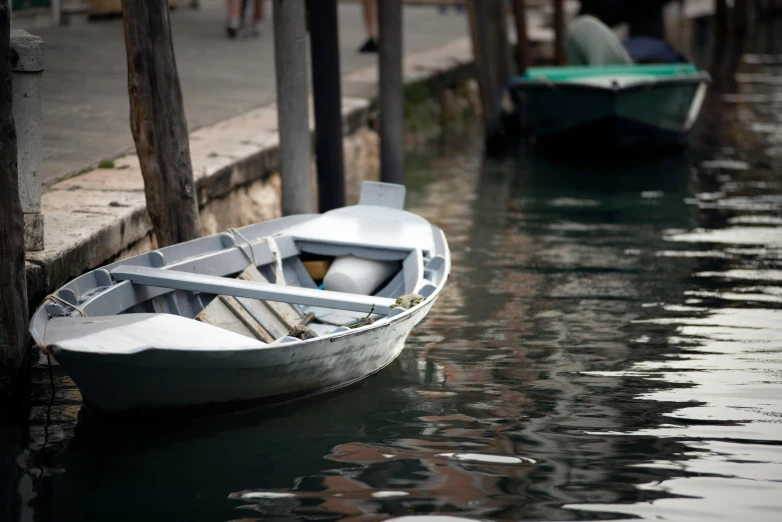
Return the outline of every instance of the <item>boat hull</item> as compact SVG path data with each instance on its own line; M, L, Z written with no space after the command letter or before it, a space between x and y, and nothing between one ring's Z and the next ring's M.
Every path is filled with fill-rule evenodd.
M648 148L685 145L688 134L697 119L705 94L707 77L696 76L691 78L643 83L613 88L590 85L533 81L516 82L511 88L522 127L528 131L536 143L545 147L567 145L568 149L606 150Z
M107 418L157 417L162 418L196 417L227 413L288 402L350 385L379 371L393 361L402 351L406 339L415 325L424 319L436 298L432 297L420 305L387 321L346 332L342 335L312 339L305 342L273 345L262 348L227 353L223 351L176 351L151 349L132 354L111 355L62 350L57 355L57 360L81 390L85 403L94 414Z

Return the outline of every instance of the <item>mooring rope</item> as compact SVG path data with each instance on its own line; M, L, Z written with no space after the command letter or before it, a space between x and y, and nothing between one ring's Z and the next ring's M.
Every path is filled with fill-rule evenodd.
M72 308L79 312L83 317L88 317L88 314L81 308L77 305L71 303L65 300L54 294L49 294L44 298L43 302L50 299L56 303Z
M252 256L251 258L244 249L241 244L237 244L236 246L247 258L253 265L257 267L258 265L254 249L251 242L235 228L229 228L228 231L233 235L237 236L244 241L244 242L248 247Z
M276 284L286 285L282 262L282 256L278 246L274 238L269 235L261 239L266 242L272 255L273 269ZM227 231L234 235L238 236L248 247L252 255L251 258L244 249L243 245L237 243L236 248L239 248L240 250L255 267L259 267L252 243L236 229L230 227Z
M282 256L278 246L273 237L269 236L264 238L273 256L274 268L275 284L286 285L286 282L283 270L282 260Z

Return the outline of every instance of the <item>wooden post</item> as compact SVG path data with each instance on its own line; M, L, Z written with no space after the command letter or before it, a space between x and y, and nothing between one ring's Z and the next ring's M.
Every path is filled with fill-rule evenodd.
M496 81L497 75L495 69L496 63L492 55L492 47L490 43L489 15L485 0L467 0L468 18L474 58L483 110L482 109L485 130L487 141L499 132L501 108L497 94L498 88Z
M555 61L557 65L566 65L565 36L565 17L564 0L554 0L554 19L555 41Z
M744 40L750 30L750 26L752 15L753 2L750 0L734 0L734 34L737 40Z
M403 61L402 0L383 0L378 2L379 54L379 83L381 180L385 182L404 184L405 176L404 164L405 148Z
M25 264L23 213L20 198L17 164L16 133L12 113L12 103L10 53L10 9L9 0L0 0L0 394L12 393L13 385L24 360L28 339L28 315Z
M144 181L147 209L152 221L159 247L165 246L197 238L202 234L190 156L188 131L171 35L168 2L152 2L145 0L122 0L127 62L131 128Z
M526 12L526 0L513 0L514 19L517 38L517 73L520 75L524 74L526 70L531 64L531 56L528 38Z
M313 206L311 163L311 146L309 130L309 110L306 43L306 17L305 0L273 0L275 61L280 145L280 153L282 188L282 215L313 213Z
M489 16L491 41L493 58L495 62L496 82L498 90L497 96L501 97L505 87L508 83L511 77L511 63L510 48L508 40L508 29L506 5L505 0L485 0L489 10Z
M341 80L338 32L337 0L308 0L307 4L310 24L310 46L315 124L315 147L318 187L319 213L345 206L345 189L341 102Z
M728 11L727 0L715 0L715 28L716 38L719 46L723 43L727 36L728 28Z

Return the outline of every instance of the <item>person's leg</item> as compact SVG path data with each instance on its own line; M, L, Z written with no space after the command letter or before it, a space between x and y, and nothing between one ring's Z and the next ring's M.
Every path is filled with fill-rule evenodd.
M377 40L377 0L363 0L364 10L364 17L365 25L368 37L374 40Z
M241 0L240 17L240 26L243 27L245 26L247 9L249 2L249 0Z
M358 51L362 52L377 52L377 0L363 0L363 12L365 27L368 38Z
M248 35L254 37L260 36L263 19L263 8L264 0L253 0L253 16L252 23L248 31Z
M227 35L231 38L236 37L240 24L242 0L228 0L228 25L226 29Z

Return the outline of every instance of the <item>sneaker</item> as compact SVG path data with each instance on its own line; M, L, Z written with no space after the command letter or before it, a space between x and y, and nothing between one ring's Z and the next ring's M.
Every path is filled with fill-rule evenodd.
M373 38L368 38L365 42L359 49L359 53L378 53L378 46L377 41Z
M261 36L261 30L259 25L255 24L249 27L244 31L243 36L245 38L257 38Z
M232 39L236 38L241 23L239 17L229 17L228 22L226 28L226 33L228 37Z

